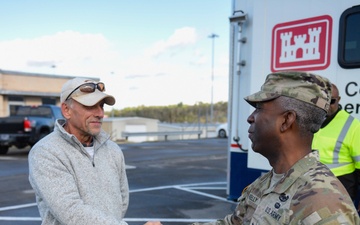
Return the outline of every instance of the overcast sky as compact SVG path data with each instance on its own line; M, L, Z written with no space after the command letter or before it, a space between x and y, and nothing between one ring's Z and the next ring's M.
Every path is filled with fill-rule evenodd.
M229 19L231 11L231 0L101 0L63 0L59 1L51 0L1 0L0 69L59 75L98 77L106 83L107 92L115 96L117 102L114 109L143 105L148 106L177 104L181 102L192 105L198 102L211 102L211 87L213 83L213 102L228 101ZM212 83L212 43L214 39L214 80ZM213 33L217 34L218 38L208 38Z

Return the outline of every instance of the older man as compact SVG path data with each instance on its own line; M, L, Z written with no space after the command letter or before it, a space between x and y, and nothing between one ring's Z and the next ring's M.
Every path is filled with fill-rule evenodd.
M31 149L29 157L29 180L35 192L39 210L42 220L42 224L107 225L126 224L123 218L127 210L129 202L129 193L123 153L117 144L111 141L109 136L101 128L104 111L104 104L112 105L116 102L114 97L105 93L105 87L104 83L84 78L75 78L65 83L62 88L61 97L61 109L65 120L58 120L53 132L41 140Z

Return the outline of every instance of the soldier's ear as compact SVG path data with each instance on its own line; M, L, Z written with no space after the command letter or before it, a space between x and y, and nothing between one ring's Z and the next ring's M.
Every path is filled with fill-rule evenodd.
M292 110L289 110L282 113L282 117L283 119L280 127L280 131L283 132L287 131L288 129L292 127L296 120L296 112Z

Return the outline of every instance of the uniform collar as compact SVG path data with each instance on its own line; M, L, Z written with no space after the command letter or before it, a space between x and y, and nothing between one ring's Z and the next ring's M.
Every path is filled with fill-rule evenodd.
M293 165L284 175L284 176L279 182L273 189L271 188L269 189L270 193L272 191L280 194L283 193L292 186L295 181L301 176L307 172L309 172L309 169L314 168L318 161L319 156L317 151L312 151Z

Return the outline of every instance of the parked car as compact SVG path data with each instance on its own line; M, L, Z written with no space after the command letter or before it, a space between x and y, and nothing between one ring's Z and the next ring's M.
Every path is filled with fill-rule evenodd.
M217 136L220 138L227 138L228 132L228 124L226 123L222 123L224 124L220 124L216 129Z
M15 114L7 117L0 118L0 155L6 154L11 146L15 146L19 149L23 148L29 145L32 146L39 140L48 134L53 130L56 119L63 118L60 107L53 105L41 105L39 106L20 106L17 110Z

